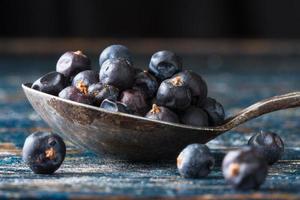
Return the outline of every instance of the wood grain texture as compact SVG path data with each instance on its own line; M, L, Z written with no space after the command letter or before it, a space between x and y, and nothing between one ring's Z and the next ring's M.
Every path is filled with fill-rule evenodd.
M25 99L20 86L21 82L31 82L44 72L40 68L37 74L34 62L47 63L55 62L52 57L41 57L42 61L27 61L27 69L21 73L16 70L21 63L15 57L5 58L1 56L0 65L10 68L1 73L0 87L0 198L32 198L55 199L96 199L100 197L110 199L137 199L142 197L146 199L172 199L176 198L183 199L300 199L300 120L300 109L291 109L270 114L251 121L223 135L208 143L217 160L216 166L211 174L207 178L196 180L180 178L174 163L138 164L131 164L120 161L104 160L88 152L83 152L68 142L68 151L66 159L61 168L53 175L35 175L23 163L20 156L23 143L27 135L36 130L48 130L47 126L37 115ZM224 104L228 116L259 100L271 96L299 90L300 72L299 61L293 57L278 61L278 57L266 60L256 56L245 59L237 56L234 63L229 61L233 58L220 57L221 63L199 66L199 57L192 57L188 61L191 67L202 74L204 78L208 83L210 96L214 97ZM233 190L224 180L220 168L221 161L226 152L245 144L251 135L261 129L277 132L283 139L285 143L285 149L284 158L271 167L266 181L259 190L246 192ZM137 63L147 63L147 59L142 57Z

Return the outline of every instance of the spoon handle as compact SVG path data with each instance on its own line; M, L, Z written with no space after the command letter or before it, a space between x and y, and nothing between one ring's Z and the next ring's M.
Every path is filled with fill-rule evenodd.
M288 93L283 95L275 96L258 102L242 110L234 116L227 119L226 119L225 123L222 127L228 130L229 130L243 123L252 119L260 116L264 114L284 109L297 107L300 106L300 92L291 92L293 93Z

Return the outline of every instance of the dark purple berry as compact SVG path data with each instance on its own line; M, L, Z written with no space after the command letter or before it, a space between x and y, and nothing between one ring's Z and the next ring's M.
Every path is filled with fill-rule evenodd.
M142 71L136 75L135 80L133 87L135 89L139 89L143 91L146 94L148 98L153 98L156 94L158 87L158 83L155 77L150 74L150 73L146 71Z
M237 189L245 190L254 189L258 189L265 180L268 172L268 167L267 163L258 153L254 148L249 147L245 147L239 150L231 151L225 156L223 161L222 168L223 173L224 177L228 183Z
M67 85L67 81L68 82L66 78L63 74L56 72L51 72L43 76L34 82L32 86L33 89L38 90L45 93L57 96L60 91L64 89Z
M208 126L208 117L206 113L206 112L199 108L194 106L192 106L185 110L181 116L181 122L184 124L194 126L203 127Z
M223 106L218 102L214 99L209 97L205 99L202 104L201 107L208 115L209 123L210 126L216 126L220 125L224 122L225 114Z
M120 96L120 101L128 106L130 110L132 110L134 114L138 115L143 116L146 114L149 109L149 106L145 95L142 91L138 90L129 89L122 92Z
M151 119L163 121L175 123L179 123L179 121L178 116L174 112L167 108L162 106L158 106L155 104L153 104L152 109L147 113L145 117Z
M71 80L72 80L75 75L82 71L91 69L91 62L89 58L80 51L74 51L76 52L69 51L65 53L59 58L59 59L56 65L56 71L61 73L65 76Z
M133 67L135 72L135 74L137 74L143 72L144 70L139 68Z
M109 59L116 58L123 58L127 60L132 64L133 64L132 59L131 53L130 52L127 47L126 47L122 45L113 45L109 46L102 51L99 57L99 60L100 68L104 62Z
M100 105L104 99L108 99L113 101L117 101L119 94L119 90L115 87L111 85L107 85L99 83L97 83L89 86L88 90L88 94L92 97L94 98L94 105L99 106L101 106Z
M131 88L134 82L135 72L135 70L129 62L125 59L117 58L112 58L114 59L109 59L104 62L101 68L100 73L100 82L104 84L112 85L122 90L126 89Z
M61 137L55 134L48 132L35 132L26 138L23 148L22 155L23 160L30 168L34 173L41 174L51 174L55 172L61 165L64 160L66 152L66 147L64 142Z
M191 103L191 93L189 88L182 82L181 77L174 77L176 78L168 79L162 82L158 89L156 97L156 101L158 105L168 107L168 108L181 110L185 109L189 107Z
M186 178L201 178L205 177L210 173L214 166L215 160L207 146L203 144L190 144L181 152L177 158L177 167L180 174L182 176Z
M263 132L258 133L251 137L249 141L248 140L248 145L249 145L255 148L263 158L267 161L269 165L271 165L278 161L281 157L284 151L284 144L282 140L276 133L270 132L265 132L261 131Z
M77 74L74 78L72 82L72 85L78 88L80 91L86 95L88 94L88 89L90 85L94 84L99 82L99 74L94 71L90 70L86 70Z
M103 100L100 106L100 108L102 108L109 111L114 112L120 112L130 114L132 114L132 111L126 106L128 105L123 104L123 103L107 99Z
M70 86L64 89L59 93L59 97L61 98L70 100L81 103L91 105L93 104L93 101L91 97L83 93L78 89L74 86Z
M205 81L203 80L201 76L189 70L185 70L175 75L174 77L179 76L180 76L183 82L190 88L192 96L192 103L193 105L197 105L201 103L202 101L206 99L207 95L207 85Z
M170 51L159 51L152 55L149 66L149 71L157 78L161 81L171 77L176 73L182 70L182 65L181 58L174 53Z

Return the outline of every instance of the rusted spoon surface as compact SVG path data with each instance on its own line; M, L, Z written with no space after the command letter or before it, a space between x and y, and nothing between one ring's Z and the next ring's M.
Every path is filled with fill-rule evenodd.
M113 113L97 107L82 104L43 93L30 88L31 83L21 85L29 101L35 110L52 129L63 137L103 157L115 158L136 161L154 161L166 159L174 159L185 146L191 143L206 143L221 134L249 120L270 112L300 106L300 92L295 92L273 97L256 103L239 112L238 114L225 120L223 125L216 127L196 127L153 120L137 116L120 113Z

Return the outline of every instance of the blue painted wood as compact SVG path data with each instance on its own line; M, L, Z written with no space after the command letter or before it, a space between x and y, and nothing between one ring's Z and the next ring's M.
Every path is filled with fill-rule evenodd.
M131 164L120 161L103 160L88 152L82 152L68 142L68 154L62 167L53 175L34 175L23 163L20 156L23 143L27 135L36 130L48 130L47 126L33 110L23 95L20 86L22 82L30 82L49 70L50 68L41 69L42 65L54 66L55 62L52 58L25 57L20 59L0 57L0 68L1 72L0 87L0 198L25 197L60 199L84 197L97 197L105 195L106 197L119 196L130 199L136 197L174 197L179 196L183 198L194 197L202 197L214 199L234 198L241 199L248 197L263 198L300 198L300 113L300 109L291 109L270 114L251 121L219 137L208 144L212 149L218 161L214 170L207 178L199 180L182 179L178 174L174 163L140 164ZM299 84L300 80L300 59L293 57L280 58L276 57L223 57L219 56L205 57L191 57L187 56L186 63L187 68L193 69L202 74L209 84L209 95L216 98L225 105L227 115L234 113L258 100L275 95L300 90ZM232 190L225 182L220 171L220 165L222 158L227 151L245 144L251 135L260 130L269 130L279 133L285 142L286 149L283 159L270 168L268 178L260 190L245 192ZM137 62L137 66L146 66L147 62L142 56ZM22 69L25 62L26 70Z

